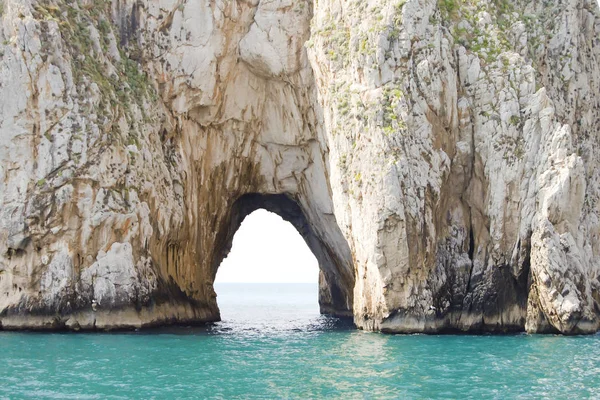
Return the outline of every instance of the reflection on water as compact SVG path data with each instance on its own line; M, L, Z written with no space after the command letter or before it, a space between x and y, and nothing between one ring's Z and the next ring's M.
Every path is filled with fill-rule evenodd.
M222 321L213 325L209 332L215 334L232 334L237 336L264 337L276 335L283 335L295 332L310 333L353 329L354 325L350 319L341 319L319 315L318 296L318 288L316 284L216 284L215 288L218 295L217 301L221 312Z
M514 335L500 336L380 335L356 330L347 322L318 315L315 286L294 288L236 287L216 288L224 322L204 328L176 328L125 334L32 334L0 332L0 398L88 398L92 399L171 398L418 398L600 398L600 336L578 337Z

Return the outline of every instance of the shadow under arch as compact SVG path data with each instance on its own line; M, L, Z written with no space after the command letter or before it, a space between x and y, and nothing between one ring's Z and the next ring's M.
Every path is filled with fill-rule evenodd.
M254 193L244 195L237 199L231 208L226 222L217 234L216 241L216 251L212 266L212 281L214 282L218 268L231 249L233 238L245 218L258 209L263 209L276 214L286 221L292 224L300 234L318 261L320 271L319 278L319 304L321 313L341 317L352 317L354 278L353 267L340 251L335 249L333 245L318 235L316 230L312 227L300 205L286 194L261 194Z

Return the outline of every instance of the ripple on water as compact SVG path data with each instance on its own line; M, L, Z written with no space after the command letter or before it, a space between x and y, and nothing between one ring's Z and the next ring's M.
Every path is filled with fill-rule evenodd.
M318 315L318 306L313 304L316 294L312 288L307 294L291 291L295 301L285 301L283 306L266 312L265 305L237 307L239 300L219 297L224 321L204 328L176 328L125 334L54 334L48 335L0 332L0 398L87 398L91 399L172 398L455 398L600 398L600 336L576 337L517 335L511 336L462 336L380 335L353 330L348 322ZM274 303L262 293L262 300Z
M52 360L58 357L44 347L45 336L14 333L1 333L2 352L0 356L0 397L70 398L146 398L199 396L300 398L309 397L436 398L476 397L495 398L587 398L600 396L600 338L596 336L581 338L557 337L549 347L545 337L501 336L488 338L447 336L387 336L343 329L323 331L282 331L269 335L233 328L227 334L202 332L179 334L165 333L126 335L89 335L93 340L62 347L60 369ZM61 335L61 341L70 342L77 335ZM101 353L105 356L89 360Z

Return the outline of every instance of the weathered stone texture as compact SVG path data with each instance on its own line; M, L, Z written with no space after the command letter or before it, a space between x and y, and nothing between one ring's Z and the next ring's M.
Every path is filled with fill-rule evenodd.
M510 331L594 333L600 324L600 87L600 12L595 0L543 2L512 0L465 1L405 0L336 1L248 0L160 0L134 1L0 0L0 318L3 328L113 329L179 322L207 322L220 318L212 281L242 219L258 207L274 211L295 225L319 261L321 311L353 317L360 328L390 332Z

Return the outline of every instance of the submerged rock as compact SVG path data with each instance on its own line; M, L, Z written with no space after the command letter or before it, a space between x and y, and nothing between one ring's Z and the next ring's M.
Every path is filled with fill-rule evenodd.
M173 323L200 323L220 319L212 282L243 218L260 207L277 213L296 227L320 262L319 300L322 312L353 317L358 328L388 332L507 331L586 333L598 331L600 320L600 156L598 152L600 120L600 12L595 0L535 3L518 0L498 1L373 0L364 2L312 1L131 1L2 0L0 10L0 319L4 329L114 329Z

